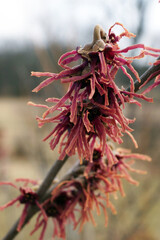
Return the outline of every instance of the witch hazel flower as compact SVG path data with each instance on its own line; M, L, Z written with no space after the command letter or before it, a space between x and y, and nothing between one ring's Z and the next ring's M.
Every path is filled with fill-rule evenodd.
M124 103L118 88L115 83L114 79L116 74L120 68L129 79L131 83L131 92L135 91L134 90L134 82L132 77L127 71L126 67L134 74L138 81L141 81L138 74L131 64L134 59L138 59L144 57L145 55L149 55L154 57L158 57L160 50L152 48L146 47L142 44L137 44L120 50L118 43L123 36L130 38L135 36L134 34L130 33L125 29L123 25L119 23L116 23L109 29L108 36L104 31L98 24L94 30L94 36L92 44L88 44L83 48L77 48L77 50L72 51L65 54L60 57L58 64L65 69L61 72L57 74L53 73L48 73L32 72L32 76L36 76L38 77L45 76L49 77L33 90L33 92L37 92L44 87L45 87L54 81L61 79L61 83L70 83L69 89L65 96L57 103L57 106L51 107L46 114L49 114L49 112L53 112L62 103L68 99L70 99L74 90L76 96L80 90L85 87L90 99L92 98L97 88L101 95L107 94L105 91L105 87L108 87L108 83L113 88L115 92L123 103ZM126 53L135 49L142 49L142 51L139 55L132 57L126 57L121 53ZM125 30L118 37L111 31L115 25L119 25ZM82 63L75 67L69 67L68 64L76 61L81 59Z
M119 103L114 91L110 89L109 93L110 103L109 107L101 103L102 98L97 91L95 94L95 99L92 101L84 101L82 106L80 101L74 109L73 108L74 104L64 104L57 109L60 113L53 117L49 117L41 118L37 117L39 127L41 127L47 123L55 123L57 124L47 137L44 138L44 142L50 138L50 146L53 151L58 143L60 143L59 150L60 155L58 159L63 160L66 154L70 156L74 155L77 151L82 164L82 159L87 159L92 162L93 147L94 148L98 139L102 147L103 154L105 154L109 160L109 164L111 165L116 162L111 150L108 145L106 136L119 144L123 142L122 138L125 132L130 136L134 143L137 148L137 144L131 133L134 130L129 127L129 124L134 122L136 119L127 119L123 114ZM123 91L122 94L125 102L131 102L127 96L124 96L125 91ZM41 105L32 103L32 105L46 107L48 110L48 106ZM148 101L152 100L148 98L143 96L138 96ZM74 121L70 121L72 117Z
M135 160L147 161L150 162L151 160L151 158L147 155L137 153L133 153L128 149L121 148L117 148L114 152L115 158L117 159L117 163L115 164L111 167L111 171L121 175L122 176L121 180L120 178L114 179L112 181L117 183L119 187L120 192L122 196L125 196L125 193L123 188L122 179L124 179L128 181L130 183L138 186L139 184L139 182L137 180L133 179L130 173L144 174L148 173L146 171L134 168Z
M118 103L110 93L110 98L113 99L112 103L109 108L99 104L96 105L90 102L84 102L83 107L77 104L77 108L75 109L73 117L75 120L75 124L70 121L70 117L72 113L72 105L63 105L63 110L59 107L60 114L54 117L41 118L37 118L40 128L46 123L56 123L56 126L47 137L44 138L44 142L51 137L50 146L53 151L58 143L60 143L59 150L60 155L58 159L63 160L66 155L70 156L74 155L77 151L82 164L82 159L92 161L93 150L98 140L102 147L102 152L108 157L110 166L115 163L113 154L106 140L106 135L110 138L115 142L119 144L123 142L122 137L125 132L132 138L137 148L137 144L131 134L132 130L129 126L130 122L131 123L135 121L130 119L125 118L118 104Z
M104 94L105 89L101 86L106 86L110 83L115 92L119 95L121 100L120 94L116 85L114 81L115 75L120 68L129 79L131 83L131 91L134 92L134 82L132 76L127 72L126 67L134 74L138 81L141 81L138 74L131 64L134 59L139 59L147 55L158 57L160 50L144 46L143 44L138 44L122 49L119 48L118 43L123 36L130 38L135 36L134 34L130 33L125 29L123 25L119 23L115 23L109 30L107 35L105 32L98 24L94 30L93 42L91 44L87 44L84 48L80 48L80 47L73 51L66 53L60 57L58 64L65 69L59 73L50 73L32 72L32 76L36 76L38 77L45 76L49 77L41 83L32 92L37 92L41 89L45 87L55 81L60 79L62 83L70 83L69 90L66 95L61 102L65 101L70 98L73 91L77 92L85 86L89 91L89 100L93 97L96 87L100 94ZM121 53L126 53L135 49L142 49L142 51L139 55L132 57L126 57ZM119 25L125 30L118 37L111 31L115 25ZM70 67L67 65L74 62L81 59L82 63L79 65L74 67ZM52 108L49 110L54 111ZM74 88L71 87L74 85Z
M17 185L11 182L0 182L0 185L6 185L11 186L18 190L20 193L20 195L14 199L2 206L0 206L0 211L3 210L8 207L11 206L17 202L19 203L18 206L22 204L25 205L21 215L19 223L17 227L17 231L20 231L25 221L27 214L28 207L31 205L37 205L38 207L41 211L45 219L46 217L46 216L45 212L41 206L41 205L38 200L38 196L34 188L36 189L38 182L33 180L21 178L14 181L17 183L22 183L22 186L20 187ZM32 185L32 187L28 187L28 183Z
M73 110L74 103L70 104L64 104L56 110L60 111L60 113L53 117L49 117L41 118L37 117L39 127L41 127L47 123L56 123L56 126L44 140L45 141L51 137L50 146L53 151L57 144L60 143L59 151L60 155L58 159L63 160L66 154L70 156L74 155L77 150L81 163L84 158L92 161L93 149L96 143L96 138L98 138L102 146L103 154L106 154L109 160L111 166L111 164L115 163L114 157L107 143L106 139L106 135L110 138L115 142L119 144L123 142L122 138L124 133L126 133L130 136L134 143L137 148L137 144L131 133L134 130L129 127L129 124L134 122L136 120L127 119L123 114L119 103L114 91L110 89L109 94L110 102L109 106L104 105L101 97L98 92L95 93L95 97L93 101L83 101L83 106L80 101ZM131 102L127 96L124 96L125 91L123 91L122 94L125 102ZM31 105L43 107L48 108L48 106L44 105L34 104ZM148 101L152 100L148 98L143 96L138 96Z
M102 144L103 154L109 152L106 141L106 137L110 137L114 142L121 143L124 132L129 135L137 148L137 144L131 133L133 130L128 126L135 120L129 120L122 113L121 104L124 108L126 102L141 105L135 98L140 98L150 102L153 100L143 95L134 93L134 83L133 78L126 69L132 72L136 79L141 82L138 74L131 64L134 59L139 59L147 55L158 57L160 50L152 48L146 47L142 44L138 44L122 49L121 50L118 44L122 37L136 37L131 33L120 23L116 23L109 29L108 34L98 25L94 29L93 43L87 45L83 48L78 48L61 56L58 63L64 69L59 73L48 73L32 72L32 76L45 76L49 77L37 86L33 91L36 92L55 81L60 79L62 83L69 83L69 87L67 92L61 99L53 98L49 98L45 101L55 104L52 106L42 105L29 102L30 105L47 108L42 117L43 118L37 118L40 128L46 123L52 123L56 121L57 125L53 130L44 140L51 138L50 144L52 151L60 141L60 155L59 159L63 159L66 154L70 156L77 152L82 162L83 158L91 160L95 141L95 138L99 138L100 143ZM119 89L115 82L116 74L120 68L130 81L130 93L124 89ZM136 49L142 50L137 56L129 57L123 56L126 53ZM123 30L120 35L115 35L113 28L118 24ZM70 67L70 63L73 63L81 60L80 64L74 67ZM61 111L58 115L53 117L47 116L53 114L55 110ZM149 90L160 84L158 80ZM113 159L111 162L114 163Z
M47 226L49 219L52 219L54 228L53 234L52 236L53 238L57 236L58 237L65 239L66 234L65 233L65 226L67 221L74 223L74 225L76 224L76 220L74 210L74 208L78 201L78 199L80 199L82 195L80 189L79 191L80 195L77 194L77 190L75 186L79 184L73 183L73 181L68 181L70 182L63 182L56 187L54 196L47 200L43 203L43 209L44 209L47 216L47 219L45 219L42 213L39 214L37 218L35 226L32 232L31 231L31 235L40 228L42 228L39 240L43 240L44 239L44 235L47 228Z
M101 175L102 176L110 180L114 186L115 189L120 192L122 196L126 196L125 195L123 188L122 180L124 179L130 183L133 184L138 185L139 183L135 180L132 178L131 174L133 173L142 174L146 174L146 171L141 170L134 168L135 160L147 161L150 162L151 158L147 155L137 153L133 153L128 149L121 148L113 149L112 150L116 162L117 163L113 164L110 168L108 158L104 157L102 153L101 147L98 147L94 149L93 154L93 161L91 162L83 162L86 166L84 173L84 175L87 179L93 172L96 179L98 175L101 179ZM99 187L96 188L99 189Z
M110 208L113 214L116 214L116 209L110 200L110 196L113 195L116 199L118 190L122 196L125 196L122 180L125 180L132 184L138 185L138 182L131 177L130 173L134 172L140 174L145 174L145 171L136 169L132 166L135 159L150 161L150 157L140 154L132 153L127 149L116 149L113 151L116 159L117 159L117 163L110 168L108 165L108 161L103 155L100 146L93 150L93 162L84 161L83 164L85 167L84 173L82 173L69 180L62 181L52 192L52 196L43 203L43 208L47 216L46 220L41 211L37 217L35 226L30 235L34 234L37 230L41 229L39 240L45 240L45 233L49 220L52 220L53 224L53 233L52 238L59 237L65 240L66 236L65 227L67 223L72 224L74 229L79 228L80 232L86 222L91 221L95 227L96 223L93 215L93 211L96 210L98 216L103 212L105 216L105 227L108 223L107 208Z
M66 223L72 223L75 230L79 225L79 230L81 231L83 226L85 222L91 221L95 226L96 224L92 212L95 205L99 215L101 207L104 212L107 220L107 214L106 210L102 202L103 199L94 192L92 187L95 181L95 183L100 180L93 180L93 178L88 178L87 181L83 178L82 183L80 179L72 180L66 182L62 182L52 193L52 197L46 201L43 205L43 210L44 208L47 216L48 216L48 220L44 219L44 217L41 212L37 218L36 223L31 235L40 228L42 229L40 235L39 240L43 240L49 219L53 220L53 229L54 227L52 238L59 237L65 240L66 236L65 229ZM107 186L107 191L110 192L115 191L115 189L107 180L107 183L103 180ZM77 219L77 214L80 215ZM85 188L83 185L84 182ZM109 199L108 202L109 204ZM107 206L110 207L112 206Z

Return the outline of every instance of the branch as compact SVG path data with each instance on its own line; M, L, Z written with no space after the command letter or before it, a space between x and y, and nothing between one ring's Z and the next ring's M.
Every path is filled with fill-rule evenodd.
M42 183L39 188L37 192L39 197L39 201L40 203L42 202L51 196L51 193L56 186L61 182L65 180L68 180L79 175L83 173L85 167L82 165L76 164L76 166L67 174L61 179L61 181L53 185L53 187L48 191L47 191L51 185L53 180L68 158L68 156L67 155L63 161L57 160L50 170ZM160 64L155 66L154 65L152 66L140 77L141 81L140 83L137 81L135 81L135 92L138 91L140 86L154 73L150 80L151 80L159 74L160 68ZM12 240L18 234L17 227L20 219L18 219L16 223L15 223L7 234L2 240ZM28 213L25 221L22 227L23 228L28 222L39 210L40 209L36 206L30 206L28 210ZM126 91L130 91L130 87L129 86L126 90ZM159 56L158 61L160 58Z
M160 64L158 65L154 65L149 68L142 74L140 78L141 80L141 81L140 83L137 79L134 84L135 88L135 92L137 92L142 84L154 73L155 73L150 79L150 81L158 75L160 70ZM129 86L126 90L126 91L130 91L130 87ZM156 60L160 60L160 56L159 58Z
M41 199L51 185L55 177L58 173L67 160L68 158L67 154L64 159L65 160L58 160L54 163L52 167L49 171L45 178L44 179L37 192L38 196L39 196L39 200Z

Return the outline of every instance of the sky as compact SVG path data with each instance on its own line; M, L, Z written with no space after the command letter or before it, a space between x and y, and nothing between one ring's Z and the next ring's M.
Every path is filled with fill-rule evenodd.
M108 28L117 21L121 22L125 25L127 29L135 33L139 17L137 9L135 7L135 2L140 0L101 0L97 1L91 0L82 0L80 1L74 0L0 0L0 45L1 49L7 48L13 44L16 46L21 46L28 44L44 45L49 41L57 41L64 42L67 44L80 45L92 41L92 35L93 29L96 24L100 24L107 31ZM160 47L160 37L156 42L154 38L160 36L160 4L158 4L158 0L144 0L145 3L150 2L146 11L143 39L146 45L155 45L154 47Z

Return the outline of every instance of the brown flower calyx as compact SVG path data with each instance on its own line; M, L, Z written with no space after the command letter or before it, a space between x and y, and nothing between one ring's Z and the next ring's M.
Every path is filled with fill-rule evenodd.
M103 29L100 25L96 25L94 29L93 38L93 39L92 43L88 44L85 45L84 48L80 48L78 51L78 53L82 55L84 57L89 59L88 53L89 54L90 52L94 52L103 51L109 39L106 32Z

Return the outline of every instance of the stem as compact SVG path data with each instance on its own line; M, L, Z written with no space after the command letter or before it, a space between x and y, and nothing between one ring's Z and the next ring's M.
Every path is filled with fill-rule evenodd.
M79 160L78 160L75 166L57 183L53 185L51 189L50 188L43 197L42 202L43 202L47 199L51 197L52 191L53 191L55 187L57 187L61 182L73 179L73 178L77 178L79 175L84 173L85 167L84 165L80 165L79 162Z
M44 179L37 192L37 193L39 197L40 200L51 185L52 183L52 182L57 174L65 163L68 158L67 154L64 159L65 160L57 160L53 165Z
M160 64L158 65L154 65L149 68L142 74L140 78L141 80L141 81L140 83L137 79L134 83L135 88L135 92L137 92L142 84L154 73L156 74L153 76L152 77L150 80L150 81L154 78L159 74L158 71L160 71ZM126 90L126 91L130 91L130 87L129 86ZM156 60L160 60L160 56L159 58Z

